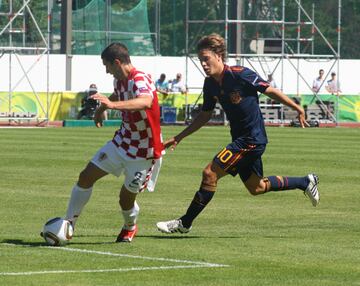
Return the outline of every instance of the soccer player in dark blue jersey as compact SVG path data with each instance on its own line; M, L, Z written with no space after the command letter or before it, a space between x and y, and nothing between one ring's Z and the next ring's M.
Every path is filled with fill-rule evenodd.
M177 219L157 223L158 230L167 233L179 232L183 233L188 232L191 228L193 220L197 217L210 201L215 193L218 180L229 174L233 176L239 175L245 186L252 195L257 195L272 191L282 191L296 189L302 190L310 199L314 207L319 203L318 178L315 174L299 177L272 176L264 177L261 157L264 152L268 142L263 119L259 106L258 93L262 93L275 100L290 107L298 112L298 118L302 127L308 126L303 108L290 99L279 90L272 87L255 72L245 67L239 66L230 67L225 64L226 46L223 38L215 33L202 38L197 45L198 57L206 76L203 89L204 101L201 112L190 125L177 135L164 143L165 147L174 149L183 139L199 129L209 121L216 103L220 103L229 121L231 129L232 142L222 149L204 169L200 188L196 193L185 215Z

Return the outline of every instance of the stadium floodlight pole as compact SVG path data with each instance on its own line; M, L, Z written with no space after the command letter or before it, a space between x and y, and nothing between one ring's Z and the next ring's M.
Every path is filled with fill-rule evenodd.
M236 44L236 54L241 54L242 52L242 45L243 47L242 38L242 32L243 24L241 23L237 23L236 26L236 38L235 36ZM243 18L244 10L244 4L242 0L237 0L237 20L241 20ZM241 65L241 58L238 58L237 61L237 65Z
M172 43L173 47L173 54L175 57L176 53L176 32L175 27L176 11L176 7L175 2L176 4L175 0L172 0L172 20L173 30L172 37L173 45Z
M9 111L11 114L12 110L12 92L11 88L12 82L12 51L10 51L9 56ZM12 15L13 11L13 4L12 0L10 0L9 14ZM9 46L12 47L12 35L10 31L9 35ZM14 18L13 16L9 23L10 30L12 29L12 21L15 19L17 15L16 14ZM5 28L0 32L0 36L6 28L6 26L5 25ZM24 4L22 8L25 8L25 4ZM17 12L20 13L20 12L21 11ZM10 124L10 121L9 122Z
M341 38L341 15L342 5L342 1L340 0L338 0L338 28L337 26L338 37L337 41L338 45L337 44L338 52L338 57L340 60L340 54Z
M105 3L105 9L104 13L105 19L105 41L106 45L109 45L111 42L111 10L111 0L106 0Z
M281 65L281 91L284 91L284 66L285 48L285 0L282 0L282 15L281 34L281 56L282 54L281 60L282 58ZM281 125L279 126L283 126L284 118L284 107L282 104L281 109Z
M155 3L155 40L156 38L155 45L155 55L159 55L160 53L160 38L161 12L161 0L156 0Z
M11 114L12 108L12 93L11 89L12 83L12 51L10 51L9 56L9 93L8 97L9 107L9 111ZM9 6L10 5L9 9L9 13L13 14L12 13L12 0L10 0ZM9 33L9 46L12 47L11 40L11 33ZM0 37L3 32L4 32L6 27L0 32ZM12 24L10 23L10 30ZM12 18L10 22L11 22L13 20ZM10 124L10 119L9 122Z
M25 46L26 44L26 32L25 34L26 26L26 17L23 17L22 26L22 45ZM25 0L23 0L23 5L25 2ZM1 5L1 0L0 1L0 7Z
M185 83L187 89L188 83L188 71L189 53L189 41L188 37L189 33L189 0L186 0L186 19L185 24L186 22L186 41L185 45L186 63L186 74ZM186 94L185 98L185 125L190 118L190 111L189 114L186 112L186 110L189 110L188 105L188 95Z
M71 90L71 66L72 54L71 56L72 50L71 46L72 32L72 0L62 0L61 15L61 53L66 55L66 76L65 74L66 81L66 90Z
M225 27L225 43L227 48L229 47L228 44L228 23L229 19L228 14L228 6L229 8L228 0L226 0L225 5L225 24L224 29Z
M340 87L340 83L339 79L340 75L340 57L341 37L341 17L342 1L340 0L338 0L338 22L337 31L338 35L337 42L337 86L338 90ZM338 91L336 99L336 125L340 124L339 123L339 118L340 114L339 107L339 97L340 95Z
M48 8L47 27L47 49L46 53L47 59L47 72L46 79L47 77L46 96L46 115L47 125L49 124L50 114L50 101L49 92L50 88L49 84L50 76L50 67L49 63L50 57L50 49L51 21L51 12L53 8L53 4L51 0L48 0Z
M297 19L298 24L297 27L297 54L301 54L301 47L300 43L301 35L301 11L299 6L298 4ZM299 73L297 73L297 93L296 91L297 96L300 96L300 89L299 91L300 80ZM298 57L297 62L297 70L300 70L300 60ZM301 5L301 0L299 0L300 2Z
M284 59L285 55L285 0L283 0L282 3L282 8L281 33L281 58ZM281 66L281 72L282 76L281 77L281 89L283 92L284 88L284 80L283 82L284 74L284 61L282 61ZM280 113L283 114L283 113L284 112Z

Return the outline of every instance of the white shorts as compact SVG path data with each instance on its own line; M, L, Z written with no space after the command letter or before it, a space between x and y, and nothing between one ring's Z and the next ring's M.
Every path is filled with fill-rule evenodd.
M92 163L106 172L119 177L123 172L125 176L124 186L130 191L134 193L143 192L146 188L150 191L154 191L155 186L162 162L162 158L154 159L135 160L131 158L124 158L120 153L115 145L110 141L100 149L91 160Z

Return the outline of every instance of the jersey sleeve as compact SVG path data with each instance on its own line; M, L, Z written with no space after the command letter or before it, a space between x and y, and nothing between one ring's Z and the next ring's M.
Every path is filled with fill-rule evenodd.
M257 91L261 93L265 92L266 89L270 86L269 82L268 82L260 77L260 75L259 75L253 71L247 68L244 68L240 75L242 79L252 86Z
M138 97L145 96L149 96L153 97L153 92L151 91L155 90L155 87L152 81L148 78L147 78L145 74L139 74L135 76L134 79L132 90L135 96Z
M204 82L203 91L203 103L202 110L205 111L210 111L214 109L216 104L216 99L213 97L217 95L212 94L211 89L211 83L209 82L209 78L206 78Z

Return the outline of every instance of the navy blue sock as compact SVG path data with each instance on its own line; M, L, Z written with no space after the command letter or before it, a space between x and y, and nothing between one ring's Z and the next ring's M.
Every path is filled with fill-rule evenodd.
M184 227L189 228L192 224L193 220L197 217L210 201L214 195L215 192L207 191L200 188L196 193L185 215L180 218Z
M307 176L303 177L293 177L273 176L269 176L268 179L271 183L271 187L269 191L282 191L287 190L298 189L305 190L309 182L309 180Z

